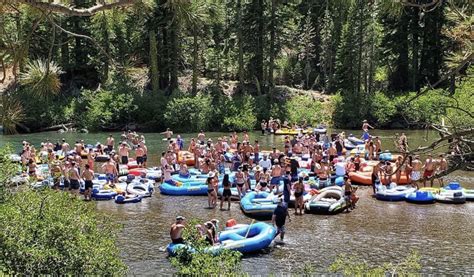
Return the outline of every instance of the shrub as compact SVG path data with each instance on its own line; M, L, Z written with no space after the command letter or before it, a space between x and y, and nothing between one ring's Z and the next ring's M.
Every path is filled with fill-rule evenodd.
M388 98L384 93L380 92L376 92L370 99L369 113L371 121L375 123L380 126L382 126L390 122L393 118L397 111L394 101Z
M213 115L213 110L211 106L211 97L199 94L193 97L181 96L183 97L174 98L168 102L164 116L169 126L177 131L185 131L187 132L198 131L202 129L207 129L209 125L211 116Z
M95 212L95 205L89 205L68 193L46 189L39 191L29 190L12 194L6 203L0 205L0 219L2 223L0 227L0 271L9 275L111 275L115 274L122 275L126 273L126 265L120 260L119 251L115 244L118 230L118 225L110 223L109 219Z
M241 253L239 252L226 249L221 251L215 255L205 250L209 246L204 240L196 228L186 228L184 231L183 236L189 245L196 251L192 254L184 248L180 249L176 256L170 258L170 262L178 271L178 275L193 276L206 276L210 275L215 276L221 276L238 275L240 271L240 265ZM196 219L192 219L188 222L188 226L194 226L200 222Z
M305 120L308 124L315 125L329 122L328 116L324 112L321 102L314 100L311 96L305 95L300 95L290 98L285 106L286 114L286 119L290 122L299 123L303 123Z
M243 95L241 96L237 96L232 99L232 101L228 101L227 105L224 107L220 106L224 109L223 127L229 130L241 131L244 130L252 130L256 127L257 119L255 112L255 99L250 95Z
M160 130L166 128L164 119L163 117L166 110L166 106L168 102L168 97L165 96L164 92L159 91L157 94L151 91L146 91L142 94L135 95L133 104L138 108L134 110L131 116L134 120L142 126L145 130L150 131Z

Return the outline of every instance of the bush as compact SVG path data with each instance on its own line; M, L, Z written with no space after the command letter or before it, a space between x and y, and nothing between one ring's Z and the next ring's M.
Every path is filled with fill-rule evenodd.
M380 92L376 92L370 99L369 104L370 104L369 109L370 120L376 124L380 126L386 125L388 123L392 120L397 111L394 101L388 98L384 93Z
M165 96L164 92L160 91L158 93L154 93L151 91L146 91L142 94L135 95L133 104L138 108L134 110L131 116L136 122L140 124L142 131L152 131L161 130L167 127L163 118L166 108L168 101L168 97Z
M328 115L324 113L323 105L319 101L315 100L310 96L306 95L299 95L291 98L285 105L285 109L287 114L286 118L289 122L296 123L302 123L305 121L309 124L315 126L322 123L328 123L329 119Z
M118 226L111 223L109 219L95 212L95 205L88 205L74 196L64 192L46 189L39 191L33 191L29 190L12 194L6 202L0 205L0 264L0 271L9 275L50 275L122 275L126 273L126 267L119 257L119 250L115 244L117 238Z
M221 106L221 109L224 109L223 127L229 130L241 131L246 130L252 130L256 127L257 119L255 112L255 99L250 95L245 95L241 96L235 96L232 100L228 100L225 106Z
M211 118L213 115L213 109L211 106L211 97L199 94L193 97L182 96L171 100L168 102L164 116L167 122L167 125L177 131L183 131L190 132L208 129Z
M239 252L226 249L215 255L205 250L209 245L204 240L196 228L186 228L183 233L183 237L192 248L196 250L193 254L183 248L179 250L176 256L170 258L170 262L178 271L178 275L193 276L219 276L238 275L240 271L240 265L241 253ZM192 219L188 222L188 226L194 226L200 222L196 219Z
M11 146L7 144L5 147L0 148L0 203L3 203L7 196L8 189L11 185L11 178L16 175L19 170L19 165L12 162L9 156L12 152Z

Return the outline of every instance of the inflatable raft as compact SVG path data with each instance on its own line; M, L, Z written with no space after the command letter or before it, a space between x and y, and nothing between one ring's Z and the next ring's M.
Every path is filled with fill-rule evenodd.
M240 204L241 208L245 214L252 217L261 218L271 218L275 209L277 206L277 197L273 193L263 192L249 192L241 199Z
M190 196L207 195L207 184L200 182L184 182L186 183L171 181L164 181L160 186L160 192L165 195L186 196Z
M183 164L183 163L189 166L194 166L195 164L194 154L188 151L179 151L178 154L177 160L179 164Z
M406 196L406 201L411 203L418 204L432 204L436 202L436 198L434 193L427 191L416 191L411 193Z
M312 196L305 205L305 213L326 214L335 214L342 211L349 206L349 203L345 201L344 192L342 188L337 186L333 186L322 189L318 194Z
M356 145L363 145L365 144L364 140L358 138L352 135L351 135L347 137L347 140L353 144Z
M151 197L154 191L154 182L150 180L143 179L138 181L136 180L127 185L126 190L129 194L138 195L144 197Z
M99 190L95 188L92 191L92 199L97 200L110 200L114 198L117 194L114 190Z
M209 252L218 255L222 249L226 249L238 251L244 254L257 252L268 247L274 239L277 231L273 226L263 222L258 222L250 225L241 225L240 223L238 228L234 228L224 231L219 234L219 238L220 244L214 246L210 246L202 251ZM167 252L171 255L176 255L177 251L184 248L191 253L194 253L196 250L189 246L184 244L178 244L170 243L167 247Z
M293 129L281 128L283 129L279 129L274 132L275 135L297 135L301 133L306 134L312 133L313 131L314 130L310 128L304 129Z
M376 194L375 195L376 199L384 201L402 201L406 199L406 196L416 191L416 189L410 186L398 186L398 185L387 187L383 185L379 185L377 188Z
M438 202L450 204L462 204L466 202L466 196L464 192L464 190L460 185L459 183L455 182L451 182L446 186L441 189L439 194L436 195L436 199Z
M137 195L130 197L125 196L121 195L117 195L115 198L115 203L119 204L123 204L136 203L141 202L142 198L141 196Z

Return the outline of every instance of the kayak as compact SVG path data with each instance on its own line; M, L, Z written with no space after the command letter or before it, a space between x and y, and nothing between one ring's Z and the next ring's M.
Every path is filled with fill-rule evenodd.
M248 193L241 199L240 204L241 208L245 214L252 217L263 218L271 218L275 209L277 206L277 197L273 193L263 192L252 192L254 191Z
M206 248L204 251L218 255L221 250L226 249L240 252L244 254L257 252L268 247L271 243L276 235L277 231L275 227L269 224L262 222L257 222L250 225L239 225L239 227L233 228L223 231L219 235L220 244ZM185 244L178 244L170 243L167 247L167 251L171 256L176 255L178 250L183 248L190 253L197 251L190 246Z
M335 214L342 211L348 207L350 203L346 202L344 195L344 190L340 187L336 186L333 186L322 189L318 194L313 195L307 202L304 206L305 206L305 213L326 214Z
M167 195L184 196L188 196L207 195L207 185L202 182L185 182L185 183L170 180L163 182L160 186L160 193Z
M466 202L466 195L464 194L464 190L460 185L459 183L455 182L451 182L446 186L441 189L440 188L440 193L436 195L436 199L438 202L450 204L462 204Z
M427 191L416 191L412 193L411 193L406 196L406 201L411 203L418 204L432 204L436 202L436 198L434 193Z
M416 188L414 188L410 186L399 186L397 185L393 187L387 188L387 187L383 185L379 185L377 188L376 194L375 195L376 199L384 201L402 201L406 199L406 196L416 191Z

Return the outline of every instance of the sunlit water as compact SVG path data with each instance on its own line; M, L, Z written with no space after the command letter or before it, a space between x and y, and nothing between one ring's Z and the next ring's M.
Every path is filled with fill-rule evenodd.
M399 261L415 250L421 254L423 273L440 274L457 274L470 275L474 274L474 264L472 260L474 217L474 203L459 205L436 204L427 206L410 204L405 202L393 203L377 201L371 197L371 188L362 188L358 191L360 198L357 209L352 212L331 216L308 215L291 217L292 221L287 224L286 244L272 247L264 252L243 258L242 269L253 275L265 275L271 273L290 273L302 268L304 261L312 261L318 273L327 272L327 268L339 254L345 253L364 259L372 264ZM243 215L237 202L233 203L230 211L211 210L207 209L207 197L173 197L157 194L151 198L145 199L142 203L130 205L117 205L112 201L96 203L98 209L113 215L124 226L120 241L121 253L132 274L143 275L171 274L174 272L168 261L164 250L169 240L169 227L177 214L206 221L212 218L219 219L222 226L228 218L234 218L240 223L250 223L252 220ZM37 145L47 138L54 141L64 137L72 145L76 139L84 139L87 143L104 142L109 133L77 134L39 133L41 134L7 136L0 137L0 144L11 143L15 149L19 149L22 140L27 140ZM149 151L150 165L157 165L159 154L165 147L166 143L159 134L145 134ZM436 139L436 133L420 131L406 131L411 147L425 145ZM262 136L258 133L252 133L251 138L260 140L263 149L282 146L282 137L274 136ZM446 179L460 181L464 187L474 188L474 176L472 172L455 172ZM376 131L381 136L384 148L393 149L393 136L397 131ZM211 138L227 135L223 133L208 133ZM187 134L183 136L187 142L197 134Z

